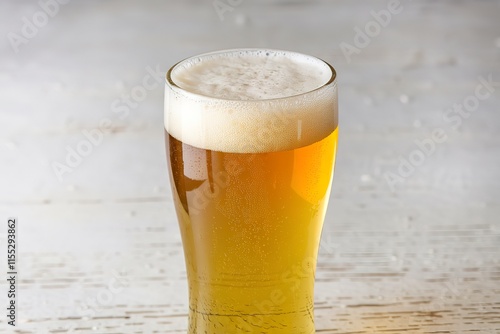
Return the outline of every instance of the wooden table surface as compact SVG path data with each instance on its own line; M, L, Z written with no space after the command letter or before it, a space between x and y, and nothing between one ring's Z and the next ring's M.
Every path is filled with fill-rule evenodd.
M18 244L17 327L8 326L6 316L0 313L0 333L187 333L187 288L182 249L167 176L163 136L163 80L161 76L176 60L210 50L238 47L268 47L300 51L327 59L337 68L340 92L340 143L334 184L323 234L317 274L315 310L317 332L337 334L392 333L500 333L500 41L500 1L382 1L220 0L226 7L217 11L212 1L91 1L45 0L0 2L0 28L4 37L0 43L0 182L1 256L0 310L7 307L6 257L7 217L18 218Z

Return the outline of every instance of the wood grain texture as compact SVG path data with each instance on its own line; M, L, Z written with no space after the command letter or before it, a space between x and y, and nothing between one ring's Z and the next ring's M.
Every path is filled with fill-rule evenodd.
M168 183L163 144L163 87L160 83L126 113L114 113L113 104L141 84L150 67L162 72L183 57L216 49L249 46L296 50L328 59L338 70L340 93L340 142L335 179L323 235L317 274L315 305L317 333L354 334L391 333L500 333L500 84L457 125L442 117L455 105L473 95L481 77L500 82L500 1L401 1L402 11L348 62L340 46L343 42L354 45L355 27L364 28L373 18L369 12L387 9L388 1L244 1L219 19L211 1L142 1L70 1L15 53L7 37L0 43L0 218L19 217L20 273L18 327L7 326L5 316L0 313L0 333L187 333L187 288L182 249ZM58 180L51 164L65 161L68 147L74 148L104 119L110 119L111 128L78 166ZM401 158L408 159L419 143L431 138L434 129L442 129L446 136L413 172L391 188L385 177L387 172L397 173ZM3 34L22 33L23 16L30 20L41 8L37 2L5 1L0 4L0 26ZM4 309L6 281L0 279L0 309ZM1 259L5 258L6 230L0 229Z

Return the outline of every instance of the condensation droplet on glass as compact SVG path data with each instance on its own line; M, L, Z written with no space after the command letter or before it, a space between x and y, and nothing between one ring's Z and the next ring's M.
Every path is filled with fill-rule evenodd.
M422 126L422 122L421 121L417 119L417 121L416 119L413 123L413 126L416 128L420 128Z

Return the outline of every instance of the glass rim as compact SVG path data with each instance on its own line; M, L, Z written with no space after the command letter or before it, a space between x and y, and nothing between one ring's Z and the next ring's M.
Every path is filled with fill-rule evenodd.
M335 68L326 61L318 57L294 51L265 48L236 48L232 49L225 49L203 53L185 58L172 65L166 74L165 79L166 85L170 87L173 90L183 94L189 97L196 98L196 100L200 100L223 101L239 103L253 103L264 102L281 101L308 95L312 93L317 92L329 86L336 86L336 80L337 74ZM330 77L325 83L316 88L297 94L275 98L253 99L245 100L216 97L193 92L183 88L174 82L171 76L172 71L179 65L191 59L220 54L227 54L242 51L263 51L278 52L302 56L314 59L326 65L331 72Z

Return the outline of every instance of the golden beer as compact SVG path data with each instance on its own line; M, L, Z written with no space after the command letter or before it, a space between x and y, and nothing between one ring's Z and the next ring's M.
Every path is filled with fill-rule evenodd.
M166 91L166 144L173 195L182 238L189 286L189 333L266 333L307 334L314 333L314 276L321 232L332 180L337 142L337 120L336 87L332 67L315 64L330 75L313 91L287 97L253 98L224 99L219 96L206 96L192 89L187 88L173 71L179 64L170 71ZM229 59L233 62L244 61L246 67L255 67L256 71L272 71L273 65L266 62L264 70L259 60L253 65L254 57L269 57L255 50L223 52L240 54ZM215 65L224 66L217 54L201 55L196 61L203 62L203 57L214 57L216 62L208 67L212 73ZM293 57L307 57L292 53L281 53L285 60L278 58L271 60L279 65ZM193 83L192 63L180 71L190 71L189 81ZM306 66L298 62L285 66Z

